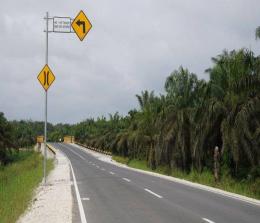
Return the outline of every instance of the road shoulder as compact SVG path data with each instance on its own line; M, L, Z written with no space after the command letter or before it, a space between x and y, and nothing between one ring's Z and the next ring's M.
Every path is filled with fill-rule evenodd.
M17 222L20 223L47 223L72 223L72 196L70 174L70 165L68 160L61 152L57 151L56 156L55 166L54 170L52 170L47 179L47 185L45 186L41 185L36 189L34 197L30 206L24 214L20 218Z

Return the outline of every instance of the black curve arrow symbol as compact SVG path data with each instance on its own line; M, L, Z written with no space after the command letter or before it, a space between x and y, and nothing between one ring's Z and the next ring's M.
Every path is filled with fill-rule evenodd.
M80 20L79 20L75 23L80 27L82 24L83 28L83 33L85 33L85 22Z

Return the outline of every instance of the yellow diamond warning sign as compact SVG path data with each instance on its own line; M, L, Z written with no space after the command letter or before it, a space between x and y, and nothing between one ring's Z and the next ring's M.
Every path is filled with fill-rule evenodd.
M39 81L45 90L46 92L48 89L54 81L55 79L55 77L53 73L47 64L46 64L40 73L39 72L38 79Z
M80 40L82 41L88 33L92 27L92 25L83 11L81 10L72 23L72 27L75 32Z

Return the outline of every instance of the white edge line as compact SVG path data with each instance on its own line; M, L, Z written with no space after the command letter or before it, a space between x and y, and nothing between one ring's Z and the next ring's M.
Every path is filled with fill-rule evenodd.
M121 178L124 180L128 182L131 182L131 180L127 178Z
M208 222L209 223L215 223L215 222L210 220L206 218L202 218L203 220Z
M79 192L78 187L77 185L75 176L73 168L71 163L70 160L69 160L72 173L73 177L74 185L75 190L78 203L80 213L81 223L87 223L87 222L84 211L83 206L81 201Z
M86 217L85 214L82 203L79 192L74 172L71 162L66 154L64 153L60 150L59 151L66 157L67 157L68 160L70 165L73 178L74 185L77 201L79 208L80 215L81 221L81 223L87 223Z
M162 198L162 196L161 196L146 188L144 190L155 196L159 198Z

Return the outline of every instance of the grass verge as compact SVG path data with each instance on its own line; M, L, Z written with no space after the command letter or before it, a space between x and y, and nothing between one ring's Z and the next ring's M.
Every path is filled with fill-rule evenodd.
M239 181L226 174L222 176L220 183L215 183L214 177L212 173L207 170L200 173L193 171L187 174L179 170L169 170L169 168L165 166L159 166L155 171L149 168L144 160L133 159L129 160L130 159L118 156L113 156L114 160L120 163L128 165L130 167L153 172L166 175L171 176L182 179L201 184L221 189L227 191L246 196L257 199L260 199L260 180L259 178L254 181L249 181L245 180Z
M32 198L34 190L42 180L43 176L43 168L42 170L43 157L39 154L32 151L21 151L13 156L13 160L14 162L0 169L0 222L6 222L11 223L16 221L19 217L26 209ZM54 166L53 160L47 160L47 172L49 172Z

